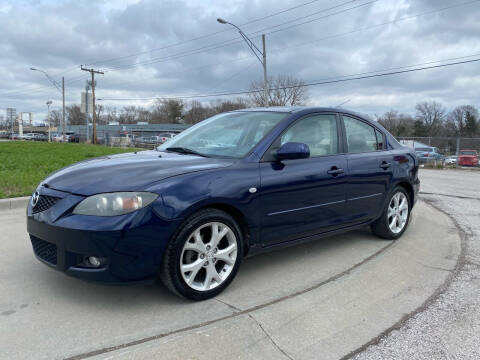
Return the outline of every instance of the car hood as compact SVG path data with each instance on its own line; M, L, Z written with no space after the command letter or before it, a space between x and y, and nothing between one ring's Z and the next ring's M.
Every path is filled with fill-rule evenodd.
M128 153L91 159L77 163L62 169L52 174L41 183L45 186L57 190L88 196L99 193L122 191L136 191L143 190L153 183L170 177L188 173L225 167L232 165L233 159L221 159L207 158L191 155L153 151L143 151L136 153Z

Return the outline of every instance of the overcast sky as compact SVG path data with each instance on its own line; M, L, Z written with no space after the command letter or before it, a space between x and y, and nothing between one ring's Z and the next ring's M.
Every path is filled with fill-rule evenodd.
M33 112L35 120L43 119L46 112L46 100L53 100L53 108L61 108L61 95L40 72L28 70L32 66L43 69L59 81L65 75L67 104L80 103L80 93L89 74L80 70L80 63L106 72L97 78L97 97L111 98L126 97L147 97L213 93L246 89L250 81L264 79L261 65L234 29L216 22L218 16L238 25L260 46L259 34L266 32L268 75L289 74L308 82L349 75L427 63L427 66L480 58L480 1L456 0L317 0L264 0L260 1L220 0L134 0L102 1L80 0L0 0L0 116L5 114L5 108L14 107L20 112ZM380 114L392 109L413 114L416 101L437 100L450 109L463 103L479 106L480 62L398 75L309 87L309 105L334 106L348 100L346 108L370 114ZM124 101L101 101L105 106L150 105L149 101ZM281 11L298 6L294 10Z

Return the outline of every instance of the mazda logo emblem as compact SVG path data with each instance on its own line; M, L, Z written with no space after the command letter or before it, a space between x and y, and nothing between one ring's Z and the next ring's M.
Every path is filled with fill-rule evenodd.
M33 208L34 207L35 207L38 201L39 197L39 195L38 191L35 191L32 196L31 203Z

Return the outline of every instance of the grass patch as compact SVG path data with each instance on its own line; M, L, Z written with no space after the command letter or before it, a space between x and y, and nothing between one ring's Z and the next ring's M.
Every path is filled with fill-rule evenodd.
M23 141L5 141L0 143L0 198L6 198L30 195L39 183L52 172L71 164L82 160L105 155L143 150L145 149L123 148L114 148L95 145L68 143L27 142Z

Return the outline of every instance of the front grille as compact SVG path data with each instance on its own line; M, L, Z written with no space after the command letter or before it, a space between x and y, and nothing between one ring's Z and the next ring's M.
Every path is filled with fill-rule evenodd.
M39 213L44 211L48 209L54 205L60 198L52 196L44 195L40 195L38 200L36 204L32 209L32 213Z
M31 235L31 241L34 252L38 257L47 262L53 265L57 265L57 247L55 244L47 242L36 237Z

